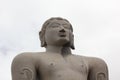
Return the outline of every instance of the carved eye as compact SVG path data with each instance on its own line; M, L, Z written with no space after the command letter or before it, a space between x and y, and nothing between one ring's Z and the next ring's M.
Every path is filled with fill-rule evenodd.
M51 28L57 28L59 26L57 25L52 25Z
M48 26L51 28L55 28L59 27L59 24L57 23L52 23L52 24Z
M64 28L66 29L70 29L70 26L66 24L63 24Z

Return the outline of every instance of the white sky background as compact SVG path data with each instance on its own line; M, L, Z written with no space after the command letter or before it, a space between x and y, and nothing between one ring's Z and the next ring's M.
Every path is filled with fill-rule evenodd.
M120 0L0 0L0 80L11 80L11 74L10 70L11 66L11 62L15 55L25 51L44 51L44 48L41 48L40 45L38 33L40 30L42 25L48 18L53 17L59 16L65 18L69 20L73 26L74 30L75 42L75 47L76 49L72 52L79 55L92 56L94 56L99 57L105 60L108 65L109 69L109 76L110 80L119 80L120 68L120 62L119 64L120 56L120 5Z

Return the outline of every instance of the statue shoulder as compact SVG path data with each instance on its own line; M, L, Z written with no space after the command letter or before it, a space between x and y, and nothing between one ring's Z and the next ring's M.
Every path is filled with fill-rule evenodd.
M102 67L107 67L107 65L105 61L103 59L95 57L87 57L87 60L90 68L92 68L99 67L97 68Z
M36 74L36 70L37 64L36 65L37 59L36 55L37 57L38 55L39 54L40 55L42 53L38 52L40 53L36 53L27 52L25 53L18 54L17 57L16 55L12 62L11 70L12 74L12 80L35 80L36 76L35 78Z
M21 53L15 56L12 62L12 67L14 67L14 66L17 67L16 65L19 65L22 66L22 65L27 65L27 64L30 64L30 62L32 63L33 62L33 59L32 59L33 58L33 54L32 53ZM32 61L32 62L31 62ZM19 66L18 66L19 67Z
M27 64L31 64L32 65L33 64L34 66L37 60L37 58L38 58L42 57L43 53L42 55L43 52L24 52L26 53L21 53L15 56L15 57L12 62L13 66L15 64L23 64L23 65L27 63Z
M102 59L94 57L88 57L86 58L89 66L89 72L90 70L89 75L89 80L108 80L108 68L106 62Z
M32 53L20 53L22 54L18 54L17 57L16 55L12 62L11 70L12 74L12 80L31 80L35 79L35 74L36 76L35 72L35 68L34 63L35 65L34 61L35 63L34 58L34 54Z
M20 59L20 61L24 60L29 59L33 56L33 53L29 53L27 52L25 53L21 53L17 55L14 57L13 61L19 61Z

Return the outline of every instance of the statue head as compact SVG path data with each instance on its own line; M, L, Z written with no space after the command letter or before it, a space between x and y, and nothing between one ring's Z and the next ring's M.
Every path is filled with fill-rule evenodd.
M72 26L69 21L60 17L54 17L52 18L51 18L46 21L45 22L42 27L41 31L39 33L40 38L41 42L41 47L47 47L48 44L47 43L45 39L47 38L45 38L46 30L46 29L50 29L47 27L51 27L52 24L52 27L57 27L55 26L60 27L61 23L66 23L64 27L65 28L69 28L70 32L69 30L69 38L68 42L63 45L63 47L69 47L73 49L74 49L74 39L73 30ZM64 31L64 29L62 30L61 28L61 31ZM63 35L61 34L61 36L65 36ZM54 36L49 36L52 37ZM53 23L54 23L54 24L53 25ZM56 23L58 24L55 24ZM63 25L62 24L62 26L63 26Z

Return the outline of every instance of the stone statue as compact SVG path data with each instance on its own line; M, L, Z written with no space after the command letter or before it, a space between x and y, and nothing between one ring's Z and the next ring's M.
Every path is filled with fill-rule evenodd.
M71 49L74 49L74 39L73 30L72 26L68 20L58 17L53 17L55 18L51 18L44 23L42 29L39 33L40 38L41 42L41 46L46 48L46 52L28 52L17 55L14 59L12 63L12 80L108 80L108 69L106 63L101 59L92 57L88 57L77 55L71 53Z

